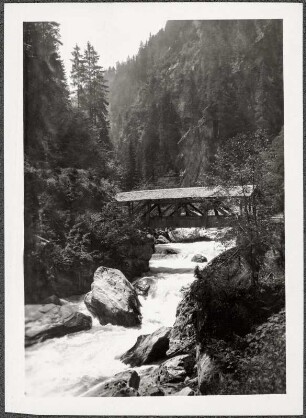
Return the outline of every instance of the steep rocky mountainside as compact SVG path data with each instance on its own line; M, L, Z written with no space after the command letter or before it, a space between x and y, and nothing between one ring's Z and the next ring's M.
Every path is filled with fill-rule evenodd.
M181 174L180 183L185 186L194 185L210 169L216 149L228 139L238 134L263 130L273 137L280 132L283 122L282 22L277 20L231 21L168 21L166 27L150 38L145 45L141 44L138 55L106 72L110 87L111 137L117 148L120 159L127 171L125 188L135 187L140 178L143 182L154 184L170 173Z

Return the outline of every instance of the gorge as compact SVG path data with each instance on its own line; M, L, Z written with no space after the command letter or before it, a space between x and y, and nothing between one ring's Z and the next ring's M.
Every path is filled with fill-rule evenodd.
M208 242L196 243L158 244L157 249L165 248L172 248L178 251L178 255L165 255L157 252L150 261L150 278L153 282L147 297L139 297L141 304L142 323L140 328L127 328L110 324L102 326L97 319L93 317L93 325L91 329L57 339L51 339L28 348L26 352L26 365L28 386L27 393L33 396L65 395L81 394L96 383L128 368L119 358L123 353L133 346L138 335L151 333L162 326L171 327L174 323L177 305L182 297L180 289L193 281L193 270L196 264L190 260L195 252L204 251L209 260L222 251L222 245L213 241ZM83 296L66 300L75 305L80 312L90 315L84 303Z
M83 52L77 44L72 52L72 71L68 80L60 53L60 25L54 22L28 22L24 26L24 255L26 394L30 396L144 396L282 393L286 391L285 343L284 152L283 105L282 22L278 20L168 21L165 27L141 44L137 55L105 71L100 63L100 56L89 41ZM186 224L191 209L218 217L218 210L232 213L230 228L216 230L161 228L144 223L141 214L133 213L117 203L115 196L129 192L151 194L159 189L165 194L188 187L212 189L241 187L240 203L226 200L202 207L205 203L201 195L196 207L187 201L180 222ZM178 211L178 201L172 200L173 208L162 207L159 196L149 209ZM246 186L256 191L256 202L244 192Z

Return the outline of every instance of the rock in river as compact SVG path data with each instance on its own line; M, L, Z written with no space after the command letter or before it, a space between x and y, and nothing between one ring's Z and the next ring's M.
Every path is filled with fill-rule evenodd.
M122 397L139 396L137 389L138 390L140 379L136 371L132 370L128 370L117 374L113 377L96 385L90 389L81 396L85 397Z
M136 342L134 346L129 350L121 356L120 360L124 362L125 364L129 364L133 367L151 363L164 357L169 347L169 335L171 328L166 327L162 327L153 333L148 335L142 335L138 337Z
M92 314L97 317L102 325L108 324L119 325L129 327L137 326L141 323L140 304L137 294L131 283L126 278L120 270L103 267L99 267L94 274L94 280L91 286L91 291L86 294L84 301L87 307Z
M137 294L143 296L147 296L151 286L154 282L154 279L150 277L142 277L133 282L133 286L136 291Z
M73 332L90 329L92 325L92 318L79 312L78 312L68 305L62 306L51 304L43 305L25 305L25 345L29 346L53 337L60 337Z
M159 235L157 239L156 238L156 243L159 244L168 244L169 242L169 241L165 236Z
M193 256L191 260L192 262L203 263L208 261L206 257L200 254L197 254Z

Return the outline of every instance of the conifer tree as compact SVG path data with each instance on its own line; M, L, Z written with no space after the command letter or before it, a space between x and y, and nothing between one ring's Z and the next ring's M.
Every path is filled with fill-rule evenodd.
M73 59L71 59L72 64L71 77L73 90L72 88L72 94L74 97L76 104L77 108L80 108L81 97L83 93L83 89L84 67L84 63L83 58L80 52L80 48L77 44L72 53Z
M99 64L99 56L92 45L88 42L81 61L80 73L81 79L82 92L80 99L79 107L89 119L92 134L96 139L97 143L99 143L104 151L108 151L112 149L111 142L109 136L108 106L107 95L108 91L104 76L104 71Z

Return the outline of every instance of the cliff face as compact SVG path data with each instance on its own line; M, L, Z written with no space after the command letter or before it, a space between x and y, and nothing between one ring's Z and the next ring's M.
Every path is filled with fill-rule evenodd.
M283 123L282 38L282 22L275 20L250 21L169 21L164 29L150 39L145 45L141 45L137 56L109 71L111 120L112 140L117 145L119 158L135 177L140 177L147 181L155 182L162 176L172 171L181 175L183 185L193 185L201 176L201 171L206 172L212 163L216 149L223 144L226 139L241 133L263 129L274 136L279 132Z

